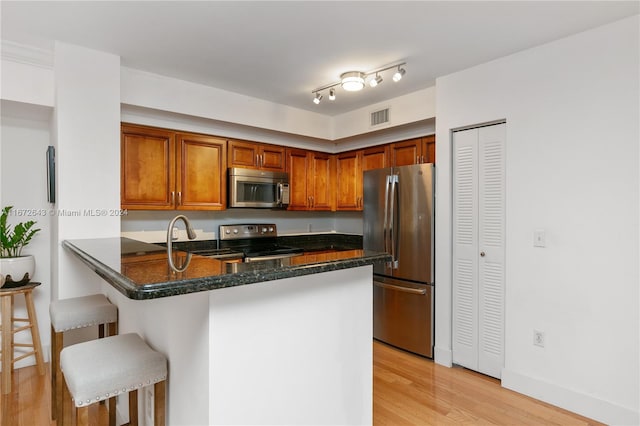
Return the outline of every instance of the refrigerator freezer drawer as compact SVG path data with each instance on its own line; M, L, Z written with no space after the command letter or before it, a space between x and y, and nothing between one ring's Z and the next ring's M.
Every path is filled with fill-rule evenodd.
M373 328L374 338L403 349L431 358L433 357L433 326L432 319L433 297L433 286L425 284L416 284L374 276L373 290L374 306L374 321Z

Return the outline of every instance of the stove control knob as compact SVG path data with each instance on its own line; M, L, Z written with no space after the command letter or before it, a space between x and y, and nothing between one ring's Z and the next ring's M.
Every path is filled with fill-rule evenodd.
M267 232L267 228L265 227L262 228L262 233L266 233Z
M238 234L239 230L238 232L238 229L234 229L233 232L234 234Z
M228 229L226 229L225 232L225 234L229 234L232 232Z
M269 232L274 232L274 228L273 227L269 227Z

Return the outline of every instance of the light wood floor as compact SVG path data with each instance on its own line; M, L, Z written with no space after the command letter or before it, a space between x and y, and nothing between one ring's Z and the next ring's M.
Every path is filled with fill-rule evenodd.
M373 347L374 355L373 378L374 382L373 415L375 426L480 424L513 425L598 425L599 423L503 388L497 380L459 367L447 368L425 359L396 349L375 341ZM26 367L15 371L13 376L14 384L12 393L1 398L0 411L0 426L55 426L55 422L50 422L50 388L49 375L39 376L35 367ZM101 405L102 420L106 425L106 409Z

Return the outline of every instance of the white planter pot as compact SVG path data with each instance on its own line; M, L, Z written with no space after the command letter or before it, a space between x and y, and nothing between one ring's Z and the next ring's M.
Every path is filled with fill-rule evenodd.
M10 284L15 284L20 283L25 284L33 278L35 270L35 259L33 255L26 255L24 256L9 258L0 258L0 275L4 277L5 282L1 285Z

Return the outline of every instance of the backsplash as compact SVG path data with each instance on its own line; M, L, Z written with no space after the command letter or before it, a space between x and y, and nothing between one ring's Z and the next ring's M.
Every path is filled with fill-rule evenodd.
M279 235L288 235L329 232L335 232L362 235L362 212L304 212L261 209L229 209L221 211L129 211L121 219L121 232L127 234L144 232L150 239L166 240L166 228L169 222L178 214L184 214L190 221L198 235L198 239L214 239L217 235L219 225L226 224L255 223L273 223L277 225ZM178 236L185 237L184 226L183 222L177 222Z

